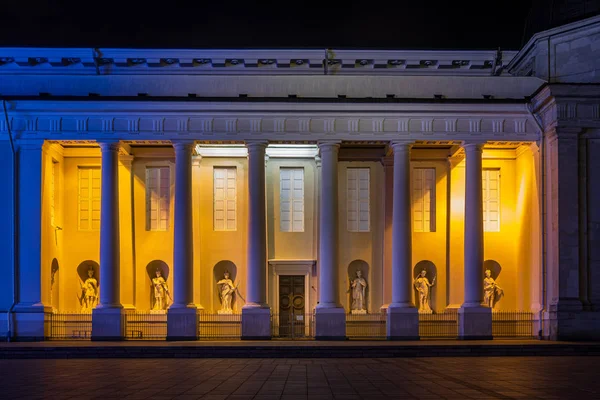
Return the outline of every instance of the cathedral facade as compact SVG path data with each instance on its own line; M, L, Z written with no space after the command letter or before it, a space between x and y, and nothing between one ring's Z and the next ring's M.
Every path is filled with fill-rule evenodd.
M537 337L553 339L596 339L600 333L600 208L600 104L599 69L600 18L595 17L538 33L519 51L227 50L167 50L0 48L0 93L4 104L0 121L1 252L5 261L0 267L0 335L24 341L49 339L54 315L88 315L92 340L118 340L128 336L127 315L147 315L147 322L164 321L168 340L193 340L202 335L202 316L212 316L212 321L239 321L241 339L269 339L274 326L309 319L315 324L305 335L319 339L344 339L349 323L380 316L385 338L418 340L424 315L455 314L459 339L493 337L493 313L520 311L532 314Z

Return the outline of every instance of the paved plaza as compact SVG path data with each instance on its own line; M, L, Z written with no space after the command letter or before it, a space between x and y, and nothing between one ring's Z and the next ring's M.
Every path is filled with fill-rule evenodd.
M600 380L596 379L600 357L495 357L360 359L133 359L59 360L0 360L2 399L182 399L243 400L359 399L508 399L516 398L533 399L600 399Z

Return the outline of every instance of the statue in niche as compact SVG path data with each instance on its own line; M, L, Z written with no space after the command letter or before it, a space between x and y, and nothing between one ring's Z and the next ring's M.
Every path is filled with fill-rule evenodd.
M221 305L221 309L218 310L218 314L233 314L232 305L232 300L236 287L231 279L228 271L224 271L224 278L218 281L217 284L220 290Z
M365 296L367 284L366 280L362 276L362 271L357 269L356 274L356 278L353 279L351 283L352 300L351 313L354 314L366 314L365 300L366 296Z
M430 302L430 295L431 291L430 288L435 285L436 276L434 276L431 283L429 281L427 277L427 272L424 268L413 282L413 283L419 294L419 308L418 313L429 314L433 313Z
M497 285L495 281L491 276L491 272L489 269L485 271L484 286L484 305L488 307L493 309L494 307L504 294L503 290Z
M81 306L81 312L87 313L91 312L93 308L97 305L98 297L98 282L94 276L94 270L91 265L88 270L88 277L83 284L80 283L81 290L82 296L79 298Z
M52 312L56 312L56 306L58 306L54 304L54 299L53 292L54 288L53 287L55 283L55 276L58 271L58 268L52 268L51 273L51 278L50 297L50 304L52 308Z
M152 280L153 306L151 311L154 312L164 313L167 308L169 304L168 301L171 297L168 288L167 283L162 274L161 270L158 267L156 270L156 276Z

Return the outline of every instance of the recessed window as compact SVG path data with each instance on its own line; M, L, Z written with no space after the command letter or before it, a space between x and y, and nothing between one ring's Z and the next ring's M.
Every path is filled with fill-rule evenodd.
M214 231L235 231L237 226L237 171L236 167L214 167L214 190L213 199Z
M280 232L304 232L304 168L280 168Z
M415 168L413 171L412 194L413 212L413 230L416 232L435 232L435 168Z
M351 232L370 232L370 168L347 168L347 229Z
M52 227L56 227L56 211L57 197L58 175L58 161L52 160L51 170L50 191L50 222Z
M500 209L500 169L483 169L482 173L483 203L483 216L484 232L500 232L500 217L499 213Z
M78 167L78 226L79 230L90 231L95 231L100 230L101 187L101 171L100 167Z
M146 167L146 229L153 231L167 231L169 227L170 193L170 168L166 166L161 167Z

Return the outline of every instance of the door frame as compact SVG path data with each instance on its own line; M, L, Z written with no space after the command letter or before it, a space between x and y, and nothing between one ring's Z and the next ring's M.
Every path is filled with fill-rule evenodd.
M269 270L269 287L272 287L270 298L270 303L272 306L273 314L279 314L279 298L280 276L283 275L291 275L304 276L305 296L305 314L312 314L312 305L310 299L310 288L311 274L316 261L314 260L268 260ZM308 337L310 333L310 328L309 324L305 324L305 333Z

